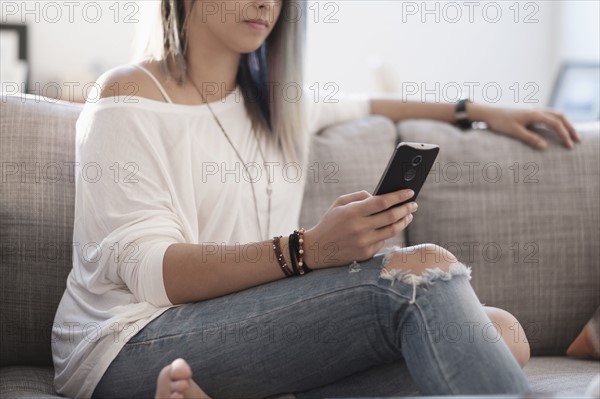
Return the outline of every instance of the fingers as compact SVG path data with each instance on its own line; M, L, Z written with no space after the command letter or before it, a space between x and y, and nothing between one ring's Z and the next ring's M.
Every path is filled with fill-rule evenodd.
M544 149L548 146L547 142L538 135L530 131L524 127L519 125L515 128L518 130L519 134L518 138L527 144L535 148Z
M393 208L369 217L371 220L369 224L374 231L370 237L373 242L377 242L394 237L404 230L413 219L413 212L416 212L418 206L416 202L412 202Z
M535 113L534 121L537 122L542 123L547 126L554 130L559 136L563 142L569 149L573 149L573 143L569 132L561 120L554 115L549 113L539 112L541 113Z
M355 206L359 207L358 214L362 216L369 216L385 210L397 204L410 199L414 196L414 191L406 189L376 196L372 196L364 201L363 201Z
M406 217L417 210L418 206L416 202L409 202L409 203L396 207L390 209L367 217L367 228L370 230L381 228L393 224Z
M339 197L334 201L334 205L341 206L346 205L350 203L364 200L372 196L371 195L371 194L364 190L361 191L347 194L346 194Z
M566 117L561 113L553 111L550 111L550 113L560 120L567 129L569 133L571 138L575 141L579 143L581 142L581 138L578 133L574 127Z
M531 123L541 123L545 125L556 132L567 148L572 149L573 147L573 142L581 142L581 138L574 127L563 114L558 112L549 110L550 111L541 111L533 112L528 122ZM523 141L530 143L527 139ZM543 147L535 146L539 148Z
M390 225L376 229L370 237L373 242L377 242L389 239L396 236L408 226L413 219L412 212L405 217Z

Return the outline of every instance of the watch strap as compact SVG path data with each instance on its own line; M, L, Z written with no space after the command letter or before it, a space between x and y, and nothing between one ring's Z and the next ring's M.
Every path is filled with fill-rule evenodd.
M461 99L456 103L455 114L455 123L460 129L464 130L472 128L473 122L468 118L467 109L466 110L467 105L471 101L468 99Z

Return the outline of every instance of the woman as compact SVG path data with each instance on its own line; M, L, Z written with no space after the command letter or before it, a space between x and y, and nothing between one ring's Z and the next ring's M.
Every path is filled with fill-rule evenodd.
M158 380L158 397L176 391L198 396L201 388L213 398L262 397L293 391L299 397L397 395L418 390L422 394L507 393L530 389L521 368L530 356L527 344L510 338L525 335L513 316L502 310L481 306L468 282L470 270L446 250L430 244L383 250L385 240L399 234L411 221L418 206L414 202L388 209L413 195L406 190L375 197L364 191L343 195L334 202L317 225L303 232L297 225L305 179L295 180L281 173L283 164L306 166L308 135L329 124L377 113L396 121L411 117L455 122L454 104L415 104L392 100L349 99L333 104L300 99L288 89L302 86L301 61L306 3L291 0L218 2L162 0L163 46L161 57L109 71L99 79L101 100L88 102L77 123L77 179L74 238L79 244L54 325L53 353L58 393L79 397L148 397L154 395L160 370L177 358L185 358L191 369L181 362L167 367ZM469 119L484 121L494 130L542 148L547 144L525 126L539 121L556 131L569 149L579 137L565 118L551 111L510 111L470 103L465 107ZM504 339L489 339L489 325L493 322ZM360 271L350 274L345 266L357 260ZM459 329L448 337L448 325Z

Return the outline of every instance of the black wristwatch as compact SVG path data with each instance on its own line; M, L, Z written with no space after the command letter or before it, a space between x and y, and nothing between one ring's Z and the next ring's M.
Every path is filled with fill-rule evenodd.
M455 122L456 126L463 130L472 129L473 123L468 117L466 108L468 103L470 103L470 99L462 99L457 102L455 110Z

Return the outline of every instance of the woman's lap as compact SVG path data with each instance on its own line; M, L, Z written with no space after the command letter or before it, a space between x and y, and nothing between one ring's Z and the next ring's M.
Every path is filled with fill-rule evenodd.
M380 277L383 255L379 254L355 268L341 267L315 271L302 277L283 279L217 298L170 309L145 327L129 341L111 365L98 385L94 396L152 397L160 368L181 356L191 365L196 383L212 398L261 398L279 393L296 392L299 398L348 395L382 395L414 393L415 387L403 359L401 348L404 338L399 335L400 328L415 311L409 310L413 286L400 281L391 282ZM432 284L433 291L443 289L444 285ZM467 278L463 278L460 284L468 286ZM383 378L397 373L396 378Z

